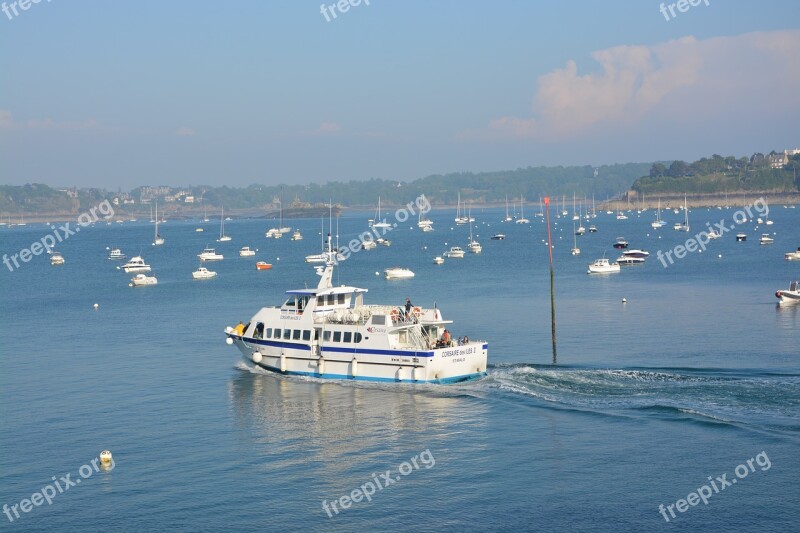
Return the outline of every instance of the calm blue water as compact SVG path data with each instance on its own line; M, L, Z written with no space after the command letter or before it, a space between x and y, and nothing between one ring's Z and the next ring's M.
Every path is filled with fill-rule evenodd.
M224 341L223 328L250 317L261 305L280 303L284 290L318 283L304 255L320 252L319 220L290 221L303 230L305 241L265 240L265 221L233 221L225 225L232 243L214 244L219 227L212 220L203 234L193 231L201 223L170 221L161 228L167 245L151 248L152 227L143 222L87 228L59 246L67 265L56 269L42 255L12 273L0 264L2 291L0 504L16 505L67 472L79 479L78 470L107 448L114 453L115 469L99 472L12 522L0 515L3 530L82 531L171 530L494 531L795 530L800 512L800 308L777 308L774 292L800 276L800 264L783 261L783 253L800 246L800 210L774 206L771 213L776 244L759 247L758 236L767 228L748 223L666 269L653 256L684 241L688 235L670 229L678 215L664 214L671 226L651 230L652 211L622 222L605 213L592 221L600 230L577 239L583 255L571 257L572 221L554 219L559 365L551 367L549 281L544 225L536 218L530 226L501 224L501 210L472 211L485 253L435 266L431 259L452 244L466 245L468 227L453 227L453 212L433 212L436 232L425 234L404 224L389 235L393 246L356 254L339 268L340 282L368 288L367 302L401 304L408 295L416 305L438 305L454 323L453 335L489 339L490 373L484 380L452 386L380 385L326 382L277 376L249 369ZM658 511L707 483L708 476L734 478L735 468L763 451L770 468L758 464L735 484L666 522ZM618 235L653 253L647 264L608 276L587 276L586 265L599 256L618 257L611 245ZM135 290L107 258L106 246L119 246L129 255L143 252L160 284ZM396 482L329 518L322 503L336 501L388 471ZM1 252L12 254L49 232L45 225L0 229ZM197 254L210 242L227 257L211 266L219 278L204 283L191 280ZM350 214L339 221L342 243L366 228L367 214ZM692 235L707 221L731 220L732 211L698 209L691 212ZM261 273L235 252L244 244L255 248L275 269ZM412 281L388 282L374 273L394 265L408 266L418 274ZM749 241L736 244L733 234L744 228ZM505 242L488 240L498 230L507 234Z

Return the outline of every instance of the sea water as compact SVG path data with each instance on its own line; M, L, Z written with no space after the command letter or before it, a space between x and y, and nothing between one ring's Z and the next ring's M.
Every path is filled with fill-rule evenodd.
M216 222L170 221L159 228L166 245L152 247L152 225L141 222L86 227L57 246L67 264L53 268L43 254L11 272L2 264L0 502L8 507L0 522L7 531L251 530L554 531L750 530L783 532L797 528L800 508L800 306L777 306L774 292L800 277L799 263L783 261L783 254L800 246L800 210L772 206L769 227L747 222L665 268L655 255L680 245L711 221L733 222L733 210L692 209L689 234L670 229L682 215L664 214L670 225L652 230L653 210L620 221L605 213L590 221L599 231L576 238L582 255L572 256L572 220L552 215L558 360L552 365L548 253L544 219L532 216L530 225L502 223L503 210L475 210L473 231L484 252L436 265L431 260L454 244L466 249L469 227L454 225L452 211L432 212L435 232L423 233L409 219L386 234L393 245L355 253L337 269L334 282L367 288L366 302L402 305L408 296L416 306L440 308L455 337L464 335L489 342L489 374L481 380L448 386L335 382L282 376L255 369L225 342L224 327L246 320L262 306L281 304L285 290L316 286L318 278L303 256L321 252L320 220L290 220L306 237L301 241L265 239L266 220L232 220L225 225L232 242L215 244ZM587 265L596 258L620 255L611 246L618 235L652 254L646 263L609 275L587 275ZM107 256L109 247L121 247L128 256L143 254L159 284L137 289ZM53 231L43 224L0 229L1 252L12 255ZM348 213L332 226L342 246L367 228L368 213ZM190 278L206 244L225 255L224 261L206 264L219 277L203 282ZM410 267L417 275L412 280L386 281L381 270L393 266ZM105 448L113 452L113 469L82 469ZM57 482L63 487L48 501L19 505ZM237 249L246 245L259 250L255 258L239 258ZM690 497L705 485L713 492L704 502ZM774 232L775 245L759 246L758 236ZM255 260L271 261L273 270L256 271ZM747 232L747 242L734 242L737 231ZM504 241L489 240L502 231Z

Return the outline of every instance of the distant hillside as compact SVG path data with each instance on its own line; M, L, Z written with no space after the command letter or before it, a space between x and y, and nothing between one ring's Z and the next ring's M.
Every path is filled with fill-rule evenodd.
M704 158L689 164L682 161L675 161L668 167L660 163L653 164L647 176L641 177L634 182L631 188L635 193L649 196L677 194L716 194L750 192L795 193L800 190L800 154L787 157L773 152L767 155L755 154L749 158L745 157L739 158L714 155L710 158Z
M100 189L72 189L61 191L40 184L0 187L0 213L15 215L21 213L78 213L105 199L117 201L120 211L128 213L148 213L155 200L165 212L183 212L224 207L226 212L262 210L266 212L277 210L282 198L285 214L290 209L320 209L330 201L341 206L374 208L379 196L386 207L403 205L424 193L434 205L455 205L459 191L463 202L472 204L501 203L508 197L509 201L518 201L523 197L532 202L545 194L556 196L576 194L579 198L595 196L598 200L617 195L628 189L633 181L651 167L651 163L628 163L596 167L587 166L529 167L514 170L478 173L454 173L430 176L406 182L372 179L362 181L332 182L323 184L266 186L255 184L247 187L209 186L173 187L139 187L129 192L111 192Z

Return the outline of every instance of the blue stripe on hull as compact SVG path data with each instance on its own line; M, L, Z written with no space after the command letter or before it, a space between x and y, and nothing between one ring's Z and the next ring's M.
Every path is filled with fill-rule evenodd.
M386 382L397 383L403 382L414 383L449 384L470 381L479 379L485 376L487 372L476 373L436 380L417 380L409 379L401 381L395 378L382 378L345 375L325 373L321 375L314 372L305 372L291 371L281 372L279 368L273 367L259 363L255 363L251 360L245 359L248 363L255 364L259 367L278 374L288 375L303 376L325 379L332 379L354 381Z

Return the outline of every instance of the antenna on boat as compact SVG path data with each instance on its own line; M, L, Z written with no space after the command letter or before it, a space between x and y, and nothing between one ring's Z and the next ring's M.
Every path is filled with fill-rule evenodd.
M545 212L546 216L548 240L550 267L551 319L552 349L553 354L552 363L557 365L556 334L555 307L554 294L554 277L553 254L553 248L551 235L550 218L550 201L549 197L545 197L544 200L546 210Z

